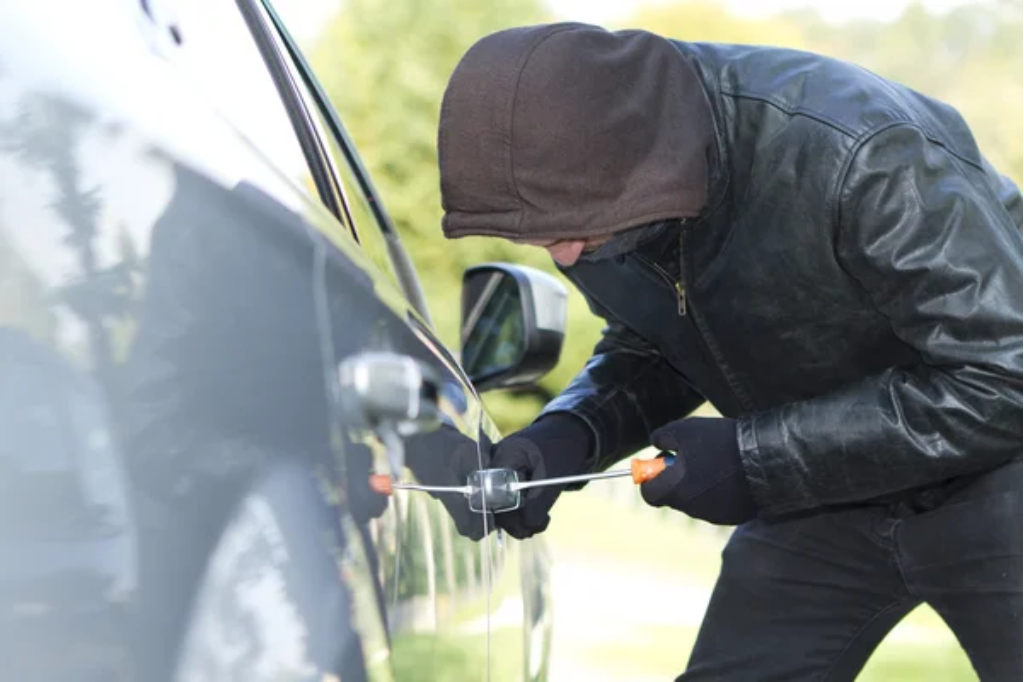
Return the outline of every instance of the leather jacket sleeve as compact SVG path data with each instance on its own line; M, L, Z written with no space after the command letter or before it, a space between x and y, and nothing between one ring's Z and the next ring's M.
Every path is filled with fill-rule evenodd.
M660 354L653 346L623 325L613 322L607 327L585 367L562 393L547 405L541 416L560 411L570 412L584 420L593 431L595 447L588 470L601 471L649 444L648 434L668 422L686 416L705 401ZM607 316L591 301L591 310L607 320Z
M762 512L779 513L866 499L992 468L1022 456L1022 254L1020 192L1008 192L1007 181L993 182L992 174L930 139L917 127L897 125L872 136L857 151L837 195L836 257L879 312L888 318L896 335L918 354L916 364L893 367L834 393L749 416L739 421L738 437L746 473Z

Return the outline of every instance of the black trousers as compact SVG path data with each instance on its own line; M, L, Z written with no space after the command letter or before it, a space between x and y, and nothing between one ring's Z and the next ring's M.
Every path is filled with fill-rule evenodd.
M738 527L724 550L722 568L686 672L677 680L853 680L881 640L909 611L923 602L929 604L952 629L982 681L1022 680L1022 470L1020 460L974 478L951 494L936 508L921 511L910 497L886 504L848 507L773 521L756 520Z

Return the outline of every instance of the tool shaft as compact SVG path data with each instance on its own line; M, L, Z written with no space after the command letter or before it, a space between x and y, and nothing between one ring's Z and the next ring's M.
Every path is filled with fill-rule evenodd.
M521 490L531 488L585 482L601 479L615 478L633 475L630 470L614 470L593 474L587 474L567 476L530 481L519 482L511 484L512 490Z
M430 492L459 493L466 495L472 494L473 490L470 486L436 486L413 484L395 483L391 486L396 489Z
M589 474L574 475L530 481L517 481L514 471L507 469L489 469L475 472L475 477L470 477L470 484L463 486L440 486L393 482L391 476L386 474L375 474L370 476L370 488L381 494L390 495L394 489L440 493L455 493L471 497L479 495L483 496L484 502L482 509L492 505L486 501L500 494L503 499L520 490L631 476L635 483L640 484L650 480L660 474L666 466L673 465L675 456L668 455L651 460L632 459L631 469L621 469ZM494 479L493 474L503 474L498 479ZM513 509L518 506L518 497L516 497ZM480 478L491 473L491 478Z

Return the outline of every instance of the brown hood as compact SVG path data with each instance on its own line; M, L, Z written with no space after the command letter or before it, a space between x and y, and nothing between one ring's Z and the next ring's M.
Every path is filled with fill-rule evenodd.
M644 31L609 31L585 24L564 23L509 29L482 38L463 57L451 77L441 107L438 145L444 233L450 238L481 234L507 238L562 239L600 235L663 219L695 216L706 203L707 149L712 137L711 116L705 93L692 67L666 39Z

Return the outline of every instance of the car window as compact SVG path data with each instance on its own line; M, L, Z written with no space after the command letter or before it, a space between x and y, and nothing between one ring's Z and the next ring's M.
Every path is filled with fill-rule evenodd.
M390 256L385 236L377 227L375 217L369 203L360 188L353 169L339 148L337 140L326 132L326 126L321 116L317 114L318 127L322 138L327 139L328 153L336 175L340 180L347 217L363 249L380 270L388 275L399 289L401 285ZM300 83L306 97L311 97L307 89Z
M359 182L359 173L342 149L342 144L330 130L330 126L318 104L318 100L306 85L302 77L303 67L292 60L280 35L274 31L279 50L290 71L296 87L300 89L310 111L315 112L316 123L321 139L326 140L327 152L340 182L346 208L346 218L350 221L364 250L379 268L386 273L402 288L385 234L387 227L381 223ZM315 14L309 4L288 0L273 3L274 9L305 56L311 53L313 44L317 37ZM292 25L300 27L298 31L292 30Z

